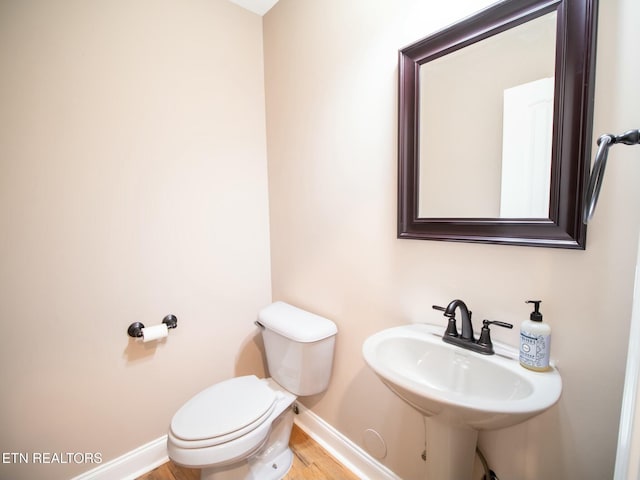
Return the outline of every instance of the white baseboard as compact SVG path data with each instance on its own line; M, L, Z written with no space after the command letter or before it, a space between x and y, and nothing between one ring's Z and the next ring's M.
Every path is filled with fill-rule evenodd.
M167 462L168 458L166 446L167 438L167 434L159 438L137 448L117 458L97 467L74 478L71 480L111 480L115 479L126 480L134 480L140 476Z
M303 405L298 404L299 414L295 416L295 423L337 460L362 480L402 480L397 475L373 458L362 449ZM134 480L140 476L167 462L168 458L166 447L167 436L165 435L74 478L71 480Z
M295 423L345 467L363 480L402 480L396 474L373 458L361 448L304 406L298 402L299 414L295 416Z

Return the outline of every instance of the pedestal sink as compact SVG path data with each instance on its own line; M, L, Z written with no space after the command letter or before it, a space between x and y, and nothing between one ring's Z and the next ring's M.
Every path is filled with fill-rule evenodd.
M539 373L520 367L517 349L494 342L495 355L476 353L441 341L444 327L422 324L413 324L386 329L371 336L363 344L363 355L368 365L393 392L427 417L427 448L428 480L471 480L478 431L508 427L525 421L543 412L558 401L562 388L561 378L557 370Z

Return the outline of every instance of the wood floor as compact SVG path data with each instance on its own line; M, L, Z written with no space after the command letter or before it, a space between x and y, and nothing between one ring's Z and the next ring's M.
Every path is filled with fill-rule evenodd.
M358 480L358 477L342 466L294 423L290 441L290 445L294 454L293 465L284 480ZM138 478L137 480L200 480L200 470L184 468L169 462Z

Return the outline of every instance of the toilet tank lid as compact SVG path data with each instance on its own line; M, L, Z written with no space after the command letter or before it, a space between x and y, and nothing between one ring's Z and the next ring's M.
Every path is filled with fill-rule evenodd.
M258 318L264 327L294 341L306 343L319 341L337 334L337 327L334 322L326 318L306 311L281 301L278 301L262 309L259 313Z

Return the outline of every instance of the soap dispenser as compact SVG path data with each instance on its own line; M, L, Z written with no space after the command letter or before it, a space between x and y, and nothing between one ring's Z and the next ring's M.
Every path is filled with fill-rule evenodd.
M550 349L551 335L551 327L547 324L543 322L543 317L539 310L541 301L539 300L529 300L525 303L534 303L534 310L530 315L530 319L521 323L520 346L520 362L522 366L531 370L541 372L549 370Z

